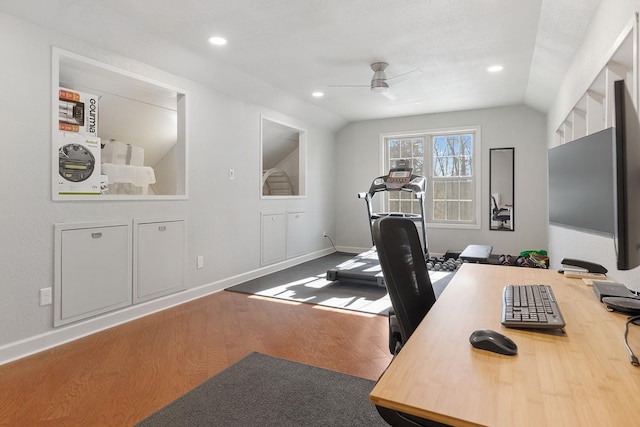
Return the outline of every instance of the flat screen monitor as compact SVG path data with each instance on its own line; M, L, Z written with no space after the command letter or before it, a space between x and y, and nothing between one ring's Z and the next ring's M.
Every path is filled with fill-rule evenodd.
M627 270L640 266L640 123L638 115L631 97L625 86L624 80L614 82L616 145L616 203L617 215L616 219L617 259L617 266L619 270Z
M615 126L549 149L549 223L582 231L608 236L614 238L617 260L617 269L627 270L640 266L640 120L630 95L622 79L614 84Z
M615 192L614 177L615 135L613 127L604 130L550 149L548 153L549 191L549 220L551 224L612 237L615 232Z

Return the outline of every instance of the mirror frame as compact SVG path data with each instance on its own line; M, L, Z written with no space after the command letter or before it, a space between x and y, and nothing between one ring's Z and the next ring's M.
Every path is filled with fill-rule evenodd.
M504 148L491 148L489 151L489 230L498 231L515 231L514 220L514 201L515 193L514 189L515 181L515 147L506 147ZM507 209L510 217L507 227L498 226L493 219L493 202L492 198L495 191L498 191L504 195L504 201L498 201L498 207L502 209ZM502 159L497 157L500 152L509 152L511 159L506 158ZM510 185L501 185L499 182L510 179Z
M287 199L306 198L307 192L307 130L279 120L274 119L264 115L260 115L260 168L259 172L260 180L259 193L261 199ZM298 171L297 194L289 195L265 195L263 192L264 178L264 148L265 122L273 123L281 127L285 127L299 133L298 144Z

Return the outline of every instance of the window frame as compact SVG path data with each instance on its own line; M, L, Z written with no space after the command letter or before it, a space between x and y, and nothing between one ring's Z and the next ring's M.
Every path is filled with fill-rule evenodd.
M481 195L482 184L481 139L481 125L472 125L468 126L428 129L415 131L380 133L380 168L382 176L389 171L388 139L402 139L422 137L427 145L423 150L424 154L423 166L425 170L423 172L427 182L427 191L424 199L425 207L425 222L428 228L467 229L481 229L482 220L481 215L482 200ZM433 138L437 136L450 135L461 135L463 134L473 134L472 169L471 178L473 182L472 192L473 196L473 220L468 222L438 221L431 219L433 196L431 189L433 185ZM385 207L389 207L389 198L385 192L382 203Z

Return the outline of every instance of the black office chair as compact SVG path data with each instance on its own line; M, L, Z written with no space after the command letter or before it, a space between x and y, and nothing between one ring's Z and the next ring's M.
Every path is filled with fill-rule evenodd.
M395 357L431 308L436 300L416 226L412 220L405 218L388 216L376 220L373 225L372 232L384 279L391 301L393 309L389 312L389 347L391 352ZM376 405L376 409L384 420L392 426L418 426L441 427L446 425L424 419Z
M396 354L408 339L435 302L436 298L431 282L415 223L410 219L398 217L384 217L375 221L373 225L373 236L385 283L389 294L393 309L389 317L390 335L390 350L392 354Z
M500 209L498 205L494 196L491 196L492 204L493 208L492 209L492 220L500 222L500 229L506 228L506 222L511 220L511 215L509 209L501 208Z

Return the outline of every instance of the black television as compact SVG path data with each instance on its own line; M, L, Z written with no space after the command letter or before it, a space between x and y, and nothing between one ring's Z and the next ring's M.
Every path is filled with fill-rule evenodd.
M640 121L635 106L623 80L614 82L615 116L615 129L616 155L615 159L616 181L616 206L617 214L616 223L617 255L617 269L622 270L627 270L640 266Z
M549 183L549 223L556 225L611 237L615 234L615 184L614 180L615 142L615 133L612 127L550 149L548 153Z
M549 223L581 231L608 236L614 239L617 256L617 269L627 270L640 266L640 120L623 80L614 82L615 126L550 149L548 153L549 199Z

